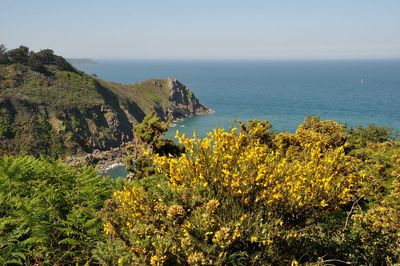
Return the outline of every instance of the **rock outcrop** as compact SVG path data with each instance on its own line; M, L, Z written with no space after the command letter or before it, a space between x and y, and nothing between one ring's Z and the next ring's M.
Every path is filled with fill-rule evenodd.
M134 84L121 84L102 80L86 74L74 68L63 59L57 55L53 61L52 55L49 51L45 65L41 65L40 72L30 66L17 63L0 64L0 154L23 154L62 156L90 153L96 150L104 151L117 147L133 139L133 126L141 122L145 115L155 111L162 119L178 119L212 112L209 108L201 104L189 89L177 80L172 78L161 80L149 80Z
M208 114L212 112L212 110L205 106L201 104L192 92L183 84L174 78L168 78L167 81L168 96L169 104L167 109L167 113L171 115L174 118L184 118L189 117L195 115L203 115Z

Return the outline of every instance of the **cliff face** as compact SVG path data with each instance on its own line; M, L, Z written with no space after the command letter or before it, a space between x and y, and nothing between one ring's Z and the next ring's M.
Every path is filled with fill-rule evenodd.
M156 112L162 119L166 120L170 117L176 119L211 112L208 108L201 104L191 91L184 85L175 79L157 80L150 80L135 84L120 84L97 79L75 69L61 70L50 64L45 66L45 73L40 73L27 66L19 64L0 65L0 154L14 154L23 153L37 155L43 154L59 156L91 152L95 150L109 150L133 139L132 129L134 125L142 121L147 113Z
M102 150L117 146L132 139L132 125L123 112L107 104L101 105L97 105L85 108L74 107L62 109L53 109L48 106L31 102L29 100L12 97L0 97L0 113L10 118L5 121L5 119L0 119L0 124L4 127L9 128L8 133L0 132L0 153L15 154L22 153L31 154L37 156L43 154L55 156L66 154L73 154L83 152L90 152L95 149L100 149Z
M172 115L172 117L177 118L184 118L189 117L195 115L202 115L210 113L211 111L209 108L201 104L191 91L183 84L174 78L170 78L167 80L168 96L169 104L167 109L167 113Z

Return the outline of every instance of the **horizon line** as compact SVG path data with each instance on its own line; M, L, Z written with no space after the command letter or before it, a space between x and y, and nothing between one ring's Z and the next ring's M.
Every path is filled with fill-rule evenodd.
M118 57L113 58L111 57L64 57L70 59L85 59L105 61L247 61L251 62L258 61L316 61L371 61L378 60L395 61L400 60L400 55L395 57L346 57L334 58L330 57L312 58L142 58L128 57L124 58Z

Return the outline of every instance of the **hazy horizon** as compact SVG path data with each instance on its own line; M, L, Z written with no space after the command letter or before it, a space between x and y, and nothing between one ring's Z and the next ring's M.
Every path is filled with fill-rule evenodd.
M0 43L4 43L9 49L25 45L36 51L48 48L53 49L56 53L69 58L81 58L122 60L297 60L400 59L400 1L390 0L381 1L367 0L348 1L344 0L330 1L309 0L305 1L282 0L274 2L257 0L251 1L208 1L194 2L181 0L161 1L111 1L93 0L81 1L73 0L64 2L47 0L38 1L18 0L3 0L0 15Z
M400 56L398 57L375 57L377 58L372 57L366 58L368 57L340 58L339 57L335 58L324 57L318 58L131 58L127 57L121 58L111 58L79 57L66 57L66 59L87 59L92 60L98 63L105 62L121 62L138 61L149 62L153 61L164 62L162 61L169 62L227 62L231 61L240 62L307 62L305 61L314 62L321 62L332 61L330 62L339 61L400 61Z

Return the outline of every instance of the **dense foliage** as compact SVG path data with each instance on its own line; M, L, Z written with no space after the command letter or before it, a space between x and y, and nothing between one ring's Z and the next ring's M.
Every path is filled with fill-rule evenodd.
M52 65L56 66L59 70L77 72L69 63L60 56L54 54L53 50L49 49L45 49L38 52L29 51L29 48L25 46L21 46L15 49L7 50L5 46L2 43L0 46L0 64L19 64L29 66L32 70L43 73L43 74L52 75L52 73L48 71L47 67Z
M363 265L391 265L400 262L400 143L389 130L374 126L349 129L333 121L323 121L314 117L307 118L294 133L272 133L270 122L251 121L231 130L216 129L204 138L177 135L180 147L163 140L162 135L166 128L166 124L153 115L146 118L143 123L135 128L136 146L129 149L147 162L142 164L135 161L131 168L135 173L133 178L117 182L98 176L94 169L85 167L72 168L60 162L42 158L5 156L0 159L0 265L69 265L73 264L128 265L334 265L348 264Z
M153 112L145 117L142 122L134 127L134 140L132 144L127 146L128 153L125 162L128 169L134 173L132 177L138 178L155 173L150 154L170 155L177 156L183 152L183 148L175 144L172 140L164 138L164 134L168 129L168 122L164 122Z
M96 261L94 257L97 244L104 239L103 226L99 212L103 205L105 200L111 196L113 184L112 180L99 177L94 169L85 167L76 169L72 169L63 163L43 159L39 160L31 157L6 157L0 158L0 265L66 265L90 263Z
M346 263L363 264L390 264L399 261L400 221L399 205L400 159L399 143L390 137L387 130L377 131L375 127L348 130L338 123L310 117L293 133L269 134L270 124L254 121L242 126L240 130L233 129L228 131L217 129L210 133L203 139L178 136L178 140L187 151L179 156L153 154L152 159L160 175L147 176L116 191L104 210L105 232L113 239L124 243L126 252L121 252L120 263L139 265L254 265L301 263L334 264Z

